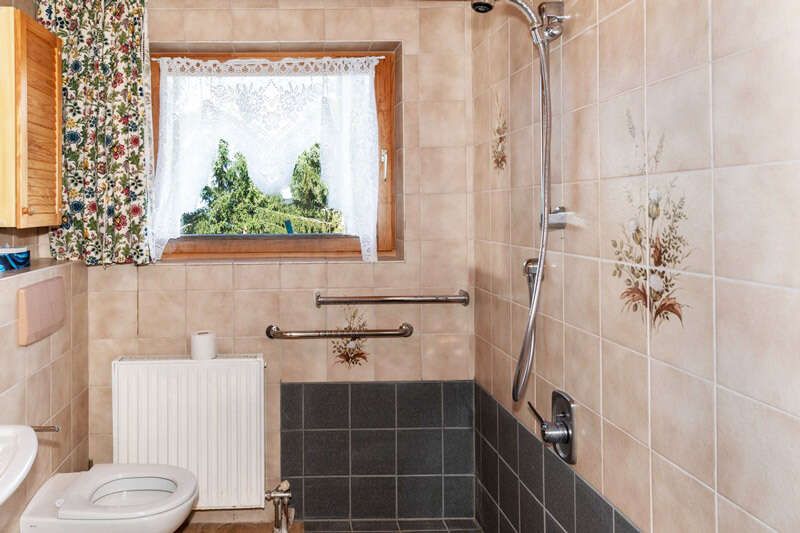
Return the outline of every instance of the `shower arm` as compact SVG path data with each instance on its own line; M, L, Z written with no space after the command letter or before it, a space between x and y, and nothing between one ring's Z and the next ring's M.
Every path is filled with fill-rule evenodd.
M550 183L552 118L549 59L549 41L560 36L561 30L559 23L565 18L561 13L553 15L547 13L550 7L561 2L548 2L541 4L539 9L542 16L534 12L524 0L508 0L522 11L529 20L531 38L540 58L540 104L542 112L541 133L541 222L540 245L538 258L527 261L524 267L524 273L528 278L530 294L530 305L524 338L515 372L512 391L513 401L519 401L523 394L533 366L536 346L536 319L539 303L548 243L550 204Z

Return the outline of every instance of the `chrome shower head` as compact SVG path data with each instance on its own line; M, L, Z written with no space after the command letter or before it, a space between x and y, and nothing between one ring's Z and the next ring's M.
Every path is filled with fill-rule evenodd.
M472 0L471 5L472 9L477 12L482 14L487 13L493 9L496 0Z

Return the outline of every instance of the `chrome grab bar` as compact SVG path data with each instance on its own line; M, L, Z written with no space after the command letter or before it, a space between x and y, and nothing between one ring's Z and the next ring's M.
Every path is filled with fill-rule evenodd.
M414 333L414 327L407 323L403 323L396 329L379 329L348 331L344 330L313 330L291 331L283 331L276 325L271 325L266 328L266 336L271 339L295 340L306 339L319 339L342 338L352 339L363 338L378 338L409 337Z
M468 306L470 302L470 296L468 292L462 289L455 295L429 295L407 296L346 296L342 297L328 296L323 296L317 292L315 295L315 305L319 307L327 305L374 305L397 304L460 304L464 306Z

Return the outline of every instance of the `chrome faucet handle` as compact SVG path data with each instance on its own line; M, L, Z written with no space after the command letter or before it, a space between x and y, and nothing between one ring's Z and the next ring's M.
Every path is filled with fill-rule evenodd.
M529 400L528 405L539 423L541 435L544 442L552 444L567 443L571 437L571 432L567 424L558 415L556 420L552 422L544 419L538 412L532 403Z

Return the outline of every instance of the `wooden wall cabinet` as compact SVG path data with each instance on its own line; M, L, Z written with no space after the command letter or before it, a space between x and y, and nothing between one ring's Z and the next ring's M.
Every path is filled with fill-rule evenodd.
M0 6L0 227L30 228L59 225L61 217L62 179L61 40L19 9Z

